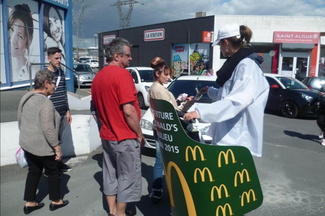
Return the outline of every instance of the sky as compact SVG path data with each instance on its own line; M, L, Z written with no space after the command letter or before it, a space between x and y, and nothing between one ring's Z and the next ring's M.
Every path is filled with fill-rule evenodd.
M134 27L180 20L195 18L196 12L205 11L207 16L216 15L261 15L284 16L320 16L325 17L325 0L237 0L207 0L203 1L197 0L135 0L139 3L134 4L130 20L130 27ZM80 21L82 27L78 34L74 30L74 47L78 46L78 42L80 48L84 48L97 45L97 39L94 35L99 32L111 31L120 29L120 17L117 9L114 5L117 0L73 0L73 14L76 18L80 12L80 2L84 2L85 9L80 19L74 19ZM129 9L129 6L122 6L122 12L124 16ZM74 24L74 29L77 27Z

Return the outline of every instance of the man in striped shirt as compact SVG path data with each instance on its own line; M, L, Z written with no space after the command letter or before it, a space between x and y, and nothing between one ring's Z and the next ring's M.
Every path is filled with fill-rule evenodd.
M48 60L50 64L46 69L53 73L55 77L56 87L54 94L51 95L50 99L53 103L56 110L61 116L61 120L59 132L59 141L62 145L62 137L64 129L68 125L72 123L72 118L70 113L68 101L67 96L66 83L65 76L64 72L60 68L62 53L61 49L54 47L50 47L47 52L48 56ZM61 172L66 172L71 170L72 168L62 162L59 163L59 168Z

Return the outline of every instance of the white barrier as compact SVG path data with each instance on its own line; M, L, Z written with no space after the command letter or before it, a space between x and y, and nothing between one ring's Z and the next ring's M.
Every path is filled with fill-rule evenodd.
M63 137L62 151L64 156L73 156L86 154L90 153L102 144L99 136L98 127L96 122L91 115L72 115L73 120L71 125L67 126L64 132ZM9 165L16 163L15 154L19 147L19 136L18 121L10 122L1 123L1 166Z

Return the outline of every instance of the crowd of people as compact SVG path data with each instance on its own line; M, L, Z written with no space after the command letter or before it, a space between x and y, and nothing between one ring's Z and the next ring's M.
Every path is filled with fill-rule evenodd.
M99 132L103 149L103 190L109 210L108 216L119 216L134 215L127 208L127 203L140 201L142 189L141 156L141 148L146 142L140 126L141 115L137 97L137 92L131 75L125 68L129 66L132 59L131 50L132 46L130 42L122 38L116 38L110 42L105 51L107 66L98 72L93 81L91 90L92 94L91 110L94 117L99 124ZM227 59L221 68L216 72L217 76L218 89L206 86L199 90L201 94L206 94L216 102L199 106L193 111L183 114L183 118L187 123L193 119L197 119L203 122L211 123L209 134L213 139L211 145L246 146L254 156L261 157L263 144L263 122L264 110L268 97L269 85L264 76L260 66L263 60L254 50L250 43L252 32L248 26L233 24L227 24L219 29L217 38L213 45L219 45L222 53ZM72 168L62 163L62 156L61 147L64 128L72 122L67 98L65 76L60 66L63 57L61 48L55 46L47 49L49 66L35 75L35 90L29 92L21 99L18 110L18 116L20 133L19 144L24 149L29 167L26 181L24 197L25 202L24 211L26 215L33 211L42 208L45 204L36 202L36 192L39 180L43 171L48 178L50 205L50 211L66 206L69 202L60 196L60 183L59 174ZM154 57L149 64L153 69L154 81L148 92L148 99L160 99L170 102L178 113L182 111L174 96L164 85L169 81L171 74L170 68L161 57ZM153 181L151 187L150 197L157 203L162 198L163 190L163 168L160 147L156 151L156 159L153 170ZM324 131L324 113L322 108L318 120L320 128ZM193 97L186 97L190 103L194 103ZM155 136L156 145L159 146L159 139ZM213 69L206 75L214 75ZM35 137L35 130L39 132Z

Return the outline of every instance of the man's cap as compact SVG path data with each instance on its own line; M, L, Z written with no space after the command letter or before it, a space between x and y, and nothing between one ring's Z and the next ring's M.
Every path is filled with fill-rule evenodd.
M217 45L222 39L228 38L236 36L239 38L240 36L240 26L238 24L232 23L234 24L227 24L221 27L218 31L218 36L214 43L211 45L213 46Z

